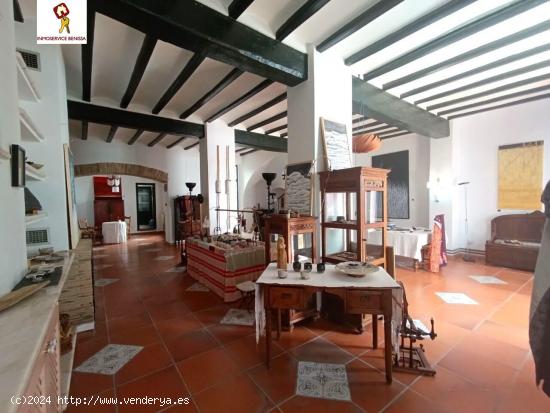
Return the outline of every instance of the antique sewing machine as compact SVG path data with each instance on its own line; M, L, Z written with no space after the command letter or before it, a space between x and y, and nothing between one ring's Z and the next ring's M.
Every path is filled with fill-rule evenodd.
M434 376L436 372L427 359L423 345L416 346L415 342L429 338L433 341L437 336L434 329L434 319L431 317L431 331L427 332L422 328L416 326L408 311L408 303L403 283L398 281L402 288L403 292L403 317L399 333L401 338L399 353L395 354L393 368L395 371L399 371L430 376Z

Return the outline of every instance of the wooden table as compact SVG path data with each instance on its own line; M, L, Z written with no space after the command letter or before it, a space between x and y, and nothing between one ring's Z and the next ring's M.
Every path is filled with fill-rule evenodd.
M393 313L393 297L396 293L398 301L402 295L401 288L393 278L382 268L361 278L354 278L338 272L333 265L327 265L325 273L320 274L313 272L309 280L300 279L299 273L293 272L289 265L287 279L278 279L276 264L270 264L256 282L260 285L261 297L255 298L263 301L265 313L266 341L266 364L269 369L271 354L272 324L271 318L273 309L277 311L277 337L280 337L280 310L284 309L303 308L307 300L312 294L320 291L337 295L344 301L346 312L353 314L384 315L385 358L386 382L392 383L392 318L396 317L396 329L400 324L400 314ZM257 325L260 315L256 313Z

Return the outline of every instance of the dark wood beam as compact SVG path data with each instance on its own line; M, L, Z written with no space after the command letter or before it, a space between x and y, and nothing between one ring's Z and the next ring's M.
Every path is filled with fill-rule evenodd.
M232 70L217 84L203 96L199 99L192 105L188 109L181 113L179 117L182 119L184 119L188 117L194 113L223 90L243 73L243 71L236 68Z
M412 132L405 131L402 131L391 134L382 136L379 135L379 138L382 140L396 137L406 135L411 133Z
M248 147L244 147L242 148L236 149L235 152L237 153L249 150L249 148Z
M381 125L383 126L378 126L373 128L369 128L365 126L364 126L353 128L353 132L369 133L382 131L383 130L388 129L394 127L391 125Z
M474 88L483 86L495 82L507 79L516 76L525 74L535 70L545 68L550 66L550 59L513 70L509 71L474 82L469 83L453 89L422 98L414 102L416 105L448 96Z
M229 123L228 126L232 127L237 125L248 119L257 115L262 112L283 101L287 99L287 94L286 92L274 98L257 108L243 115Z
M426 110L431 111L456 104L464 102L475 99L481 98L492 94L501 92L509 90L518 87L531 84L542 81L546 80L550 80L550 73L545 74L502 85L501 86L489 89L470 95L441 102L427 107Z
M370 128L375 126L384 125L384 122L376 121L368 123L353 127L353 129L364 128ZM364 121L368 119L366 119L361 120Z
M472 115L488 111L490 111L502 108L509 107L521 104L540 100L550 98L550 93L546 93L548 94L543 94L530 97L523 99L494 106L473 110L474 111L465 112L449 116L448 118L449 120L453 119Z
M405 101L403 101L389 93L375 87L367 82L354 76L352 86L353 113L359 113L397 127L403 130L408 130L432 138L440 138L449 136L450 133L448 121Z
M168 103L180 89L183 85L191 76L204 60L206 56L201 52L194 54L177 76L172 83L164 93L154 107L152 111L153 114L158 114Z
M89 102L91 98L91 87L92 75L93 53L94 39L95 17L95 9L91 6L87 8L87 44L81 45L81 56L82 78L82 99Z
M404 0L380 0L368 9L355 18L322 41L316 48L320 53L330 48L362 28L377 18L401 3Z
M252 4L254 0L233 0L229 6L228 9L228 14L231 18L236 19Z
M191 0L183 1L169 0L165 1L151 0L94 0L94 5L97 11L109 17L161 40L195 52L204 52L206 56L260 76L277 81L289 86L294 86L307 79L307 55L296 50L202 4Z
M353 118L352 121L353 125L354 124L367 121L369 119L367 118L366 117L361 115L361 116L357 118Z
M186 137L181 137L177 139L177 140L170 144L165 147L168 149L170 149L176 146L180 143L186 139Z
M497 24L517 15L533 8L543 3L548 0L520 0L501 8L496 11L467 23L408 52L391 61L380 66L364 74L363 79L368 80L375 78L407 64L440 49Z
M24 17L18 0L13 0L14 20L21 23L24 23Z
M439 117L440 116L446 115L481 106L488 104L494 103L509 99L543 91L550 90L550 84L546 85L507 94L502 95L481 101L476 102L452 108L439 112L438 113Z
M217 119L235 108L260 92L272 84L273 82L272 80L266 79L245 94L235 100L228 105L219 110L208 118L205 122L211 122Z
M116 132L118 127L117 125L112 125L110 128L108 135L106 138L106 142L109 143L111 143L114 138Z
M344 60L346 65L352 65L370 56L427 26L453 13L474 2L476 0L452 0L447 3L423 16L398 30L378 40L366 47L356 52Z
M139 138L144 132L144 130L137 130L130 140L126 143L129 145L133 145Z
M246 156L246 155L254 153L258 151L258 149L251 149L253 150L248 150L250 151L240 153L240 156Z
M487 71L494 68L497 68L503 65L510 63L550 50L550 43L541 46L508 56L493 62L457 74L410 90L400 95L401 99L415 95L443 85Z
M192 144L184 148L184 150L188 150L193 148L200 144L200 141L197 142Z
M154 146L163 140L167 135L166 133L161 133L150 142L148 144L149 147L153 147Z
M281 134L280 137L284 137L283 138L288 136L288 132L285 132Z
M287 139L280 137L267 135L258 133L239 130L235 129L235 144L251 148L276 152L287 152Z
M204 136L204 127L203 125L177 119L130 111L124 109L102 106L80 101L67 100L69 119L72 119L108 125L155 132L179 135L188 135L198 137Z
M370 134L372 133L378 135L388 133L393 133L400 130L399 128L393 127L389 125L380 131L376 131L360 130L353 131L353 136L356 136L366 134Z
M136 59L132 73L126 90L121 100L120 105L121 108L127 108L133 97L141 80L148 63L158 40L152 36L146 35L144 39L139 53Z
M288 128L288 126L289 125L285 124L274 128L270 129L264 133L269 135L269 134L277 132Z
M87 140L88 138L88 122L84 121L82 122L81 123L81 139L83 140Z
M281 25L277 30L275 36L277 40L282 40L290 34L306 21L331 0L307 0L304 4Z
M287 117L287 111L284 111L264 120L261 121L247 128L247 131L252 131L263 126L267 125Z

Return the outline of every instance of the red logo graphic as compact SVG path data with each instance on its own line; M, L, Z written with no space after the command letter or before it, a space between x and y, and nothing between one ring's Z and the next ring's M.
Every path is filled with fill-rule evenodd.
M69 14L69 9L66 4L62 2L53 8L53 11L57 18L60 19L64 18L65 17Z

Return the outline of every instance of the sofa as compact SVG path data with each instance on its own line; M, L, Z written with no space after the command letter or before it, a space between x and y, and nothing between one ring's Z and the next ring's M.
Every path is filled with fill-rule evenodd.
M534 271L540 246L545 219L545 215L541 211L536 211L531 213L503 215L494 218L491 222L491 239L486 242L485 255L487 264L529 271Z

